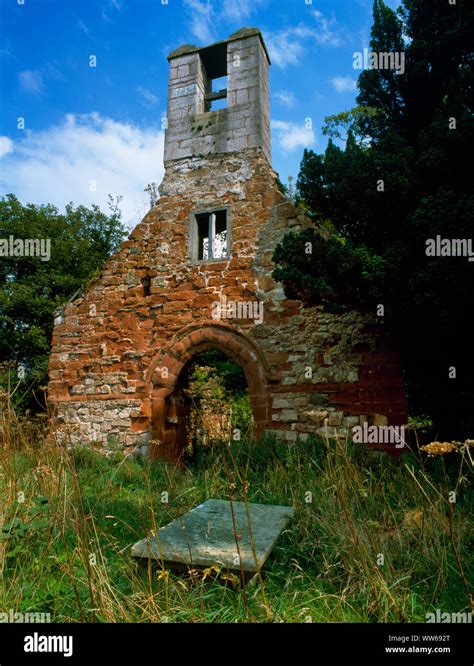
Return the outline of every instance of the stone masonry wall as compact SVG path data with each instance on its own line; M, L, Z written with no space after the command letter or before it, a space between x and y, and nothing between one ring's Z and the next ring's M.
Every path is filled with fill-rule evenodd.
M258 431L274 429L289 440L324 433L347 435L352 426L366 421L402 425L406 417L405 393L399 362L381 321L354 311L341 315L330 314L317 307L304 309L299 301L287 300L281 286L273 281L271 256L277 243L288 229L299 230L310 221L281 194L275 174L261 150L251 148L240 152L187 158L169 163L161 189L161 198L107 263L98 279L85 294L69 305L54 329L50 369L49 400L63 440L71 442L97 442L106 449L116 445L129 451L158 452L166 457L171 450L172 426L179 419L171 415L173 391L185 362L205 348L219 348L240 363L246 373ZM227 207L232 225L232 257L221 260L195 262L189 255L189 239L194 210ZM213 319L213 304L224 297L229 301L263 303L263 323L248 319ZM143 278L151 278L150 296L144 295Z

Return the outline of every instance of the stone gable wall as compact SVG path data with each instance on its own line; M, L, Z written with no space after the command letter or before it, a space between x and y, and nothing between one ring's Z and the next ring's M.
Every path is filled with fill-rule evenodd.
M275 429L289 440L325 433L347 435L353 425L375 420L399 426L406 418L405 392L399 362L380 320L357 312L335 315L286 299L282 287L273 281L271 258L275 247L286 231L302 229L311 222L280 193L276 177L261 149L249 149L240 152L189 158L169 163L160 191L162 197L104 267L99 279L79 298L69 305L54 330L50 368L49 401L65 442L97 442L106 449L116 445L127 450L152 451L170 460L178 454L173 448L177 418L171 417L170 399L186 360L206 348L219 348L240 363L246 373L258 431ZM196 263L189 258L189 230L194 209L228 208L232 225L232 258ZM263 303L263 324L253 320L213 319L213 304L225 295L227 301ZM151 277L150 296L144 296L141 279Z

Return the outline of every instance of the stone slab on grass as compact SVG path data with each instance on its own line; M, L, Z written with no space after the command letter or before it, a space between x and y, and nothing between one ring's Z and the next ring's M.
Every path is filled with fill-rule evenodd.
M132 548L132 556L139 558L155 559L170 567L207 567L216 565L225 570L240 572L240 561L236 544L236 532L239 546L242 568L246 574L256 573L263 565L270 553L278 537L294 513L293 507L248 503L232 502L234 517L233 520L230 501L210 499L158 530L157 534L136 543ZM254 546L252 550L252 538Z

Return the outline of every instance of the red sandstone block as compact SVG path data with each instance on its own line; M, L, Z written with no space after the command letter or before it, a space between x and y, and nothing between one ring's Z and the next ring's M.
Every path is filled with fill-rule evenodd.
M219 330L208 329L206 332L206 338L208 338L210 342L214 342L218 344L221 342L223 334L224 329L223 328L219 328ZM226 338L226 342L228 339L230 338Z
M234 301L238 302L241 301L246 300L245 291L241 286L238 285L236 286L225 287L225 296L228 301Z
M311 387L311 390L320 393L333 393L339 391L354 390L354 384L339 383L335 382L331 383L326 382L312 383L308 382L301 386L308 386L308 383ZM293 386L291 390L294 390Z
M62 381L54 380L49 382L48 391L50 398L53 397L56 399L69 396L69 386Z
M401 380L399 381L403 382L403 375L400 366L392 365L390 366L386 365L380 367L380 376L384 378Z
M270 190L266 190L268 191L265 191L262 197L262 205L265 207L269 208L272 206L274 198L274 193Z
M267 408L262 406L263 407L254 407L253 410L253 415L255 420L258 421L266 421L268 418L268 410Z
M205 262L206 272L210 273L222 271L226 269L228 265L228 261L214 261L206 263Z
M171 356L165 356L162 360L158 365L155 372L159 377L167 374L176 377L179 375L183 366L183 359L174 358ZM167 372L164 372L165 368Z
M400 403L396 402L398 403L390 403L390 414L394 416L403 416L406 421L407 417L407 404L406 402Z
M208 279L208 286L213 287L221 287L223 283L223 278L220 276L210 276ZM227 272L226 275L227 277Z
M390 425L405 425L407 422L407 418L406 407L405 410L399 412L391 411L388 415L388 420Z
M247 258L238 258L236 255L231 261L229 267L233 270L243 270L250 269L252 266L253 257Z
M379 401L383 402L402 401L405 395L404 390L398 387L386 387L376 391L376 397Z
M342 404L359 403L359 391L357 390L339 391L328 395L329 400L330 404Z
M287 430L288 428L288 422L271 421L271 428L274 430Z
M193 307L208 307L210 308L213 301L216 300L216 295L213 293L200 293L197 297L195 296L192 302ZM211 310L209 310L209 314L211 314Z
M72 372L83 369L83 362L81 361L69 361L67 364L67 368L69 372Z
M173 315L175 318L177 314L182 313L187 306L185 302L177 301L165 303L162 310L164 315Z
M137 417L139 418L133 418L131 421L131 428L132 432L142 432L148 430L149 426L149 419L147 418Z
M146 418L151 418L152 411L151 404L149 400L147 400L142 402L141 407L141 414Z
M287 202L282 205L278 206L277 211L277 217L280 219L288 219L297 217L301 211L296 208L292 203Z
M279 303L285 308L288 309L292 309L298 312L301 310L302 305L300 301L292 300L284 300Z
M371 401L369 402L361 402L361 406L363 410L362 413L377 414L388 415L390 411L389 403L386 403Z
M266 325L268 326L281 325L281 317L279 313L276 313L269 309L268 304L267 302L267 307L265 307L264 312L264 320Z
M358 416L366 414L365 407L357 403L352 403L350 404L344 404L342 411L349 415L356 415ZM342 408L342 405L338 405L338 407ZM321 408L324 409L324 407Z
M189 339L192 344L196 345L202 342L203 337L202 336L202 332L198 330L199 331L194 331L189 335ZM221 338L226 339L225 335L224 334Z
M266 354L269 364L273 365L286 362L288 358L288 353L284 352L270 352Z
M404 390L402 389L396 389L392 391L388 397L388 400L394 405L406 405L406 395Z
M367 353L363 354L363 364L382 366L398 365L400 361L398 354L391 352L387 351L383 352L378 351L373 353Z
M177 341L173 346L173 353L178 357L184 354L185 352L185 347L182 341Z

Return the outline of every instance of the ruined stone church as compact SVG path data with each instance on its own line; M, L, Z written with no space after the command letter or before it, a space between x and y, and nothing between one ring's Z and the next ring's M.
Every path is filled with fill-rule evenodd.
M240 365L246 375L256 432L275 431L290 442L317 434L349 436L354 425L369 423L400 425L406 421L406 399L400 363L379 318L353 311L338 315L286 298L282 285L272 279L274 249L286 232L300 230L311 224L309 219L284 196L271 164L269 75L270 59L259 29L241 29L227 39L202 48L186 45L170 53L167 123L164 157L165 175L159 189L160 198L104 267L98 280L63 310L55 321L50 362L49 400L57 429L69 442L98 443L105 448L115 446L173 461L179 460L186 442L186 407L180 399L184 370L194 356L207 349L219 349ZM215 82L225 80L227 87L217 89Z

